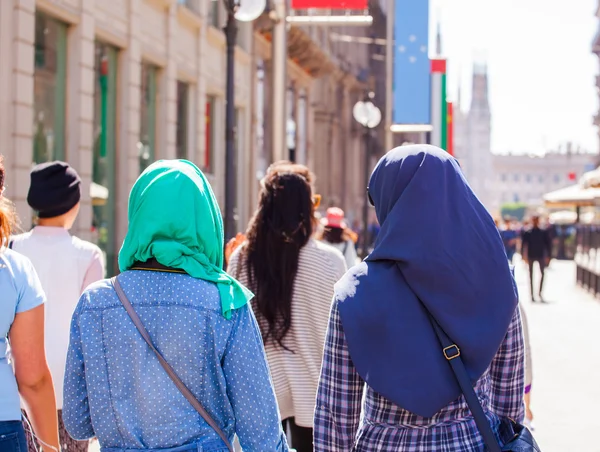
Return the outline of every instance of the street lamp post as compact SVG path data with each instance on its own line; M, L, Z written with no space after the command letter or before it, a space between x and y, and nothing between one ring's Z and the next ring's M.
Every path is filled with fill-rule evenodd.
M266 0L223 0L227 13L227 22L224 28L226 39L226 65L227 69L226 76L226 104L225 127L225 159L226 163L225 174L225 241L235 236L237 232L237 183L237 170L235 108L235 48L238 30L236 21L250 22L258 18L264 11L266 7Z
M380 123L382 118L381 111L370 101L374 97L373 93L369 93L365 100L356 103L353 108L353 116L356 121L363 126L364 130L365 151L364 154L364 175L365 183L368 183L370 173L371 139L371 130L377 127ZM363 258L367 256L368 242L368 200L364 199L362 217L363 231L362 256Z

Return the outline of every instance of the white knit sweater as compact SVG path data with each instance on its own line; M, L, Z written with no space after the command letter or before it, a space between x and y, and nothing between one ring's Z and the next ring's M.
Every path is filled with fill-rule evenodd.
M281 348L271 342L264 344L276 393L282 420L294 417L296 425L312 428L315 403L326 332L333 293L334 284L342 277L346 270L346 264L341 252L327 245L311 239L300 251L298 270L294 284L292 303L292 320L291 327L283 342L294 354ZM244 258L239 258L245 247L240 247L230 258L228 272L242 283L247 285L249 281ZM259 313L255 313L260 324L262 320Z

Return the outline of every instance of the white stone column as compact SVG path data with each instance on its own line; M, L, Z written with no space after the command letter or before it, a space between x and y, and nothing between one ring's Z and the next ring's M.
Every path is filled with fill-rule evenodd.
M156 156L157 159L165 158L172 159L176 157L176 132L177 112L176 108L177 96L177 67L175 58L176 46L177 5L174 1L166 11L167 29L166 43L167 53L167 63L164 68L161 82L159 103L160 107L157 115L159 134Z
M196 96L196 145L190 158L202 169L206 160L206 155L209 151L206 145L206 125L207 83L209 62L207 56L207 31L208 27L204 21L202 28L198 31L197 62L196 68L197 74L196 81L196 88L195 92Z
M26 199L30 180L29 175L32 165L33 102L34 47L35 33L35 2L31 0L16 0L13 4L12 18L13 22L12 45L12 76L6 81L12 92L9 113L12 117L9 144L2 143L8 149L12 149L13 154L11 159L10 172L7 176L8 196L15 202L20 219L24 228L28 229L31 223L31 210L28 206Z
M90 185L92 181L93 161L93 149L95 133L94 128L94 102L95 80L94 66L95 58L95 38L94 31L95 25L93 0L81 0L81 8L80 23L76 26L70 27L68 35L67 80L67 112L66 153L67 159L77 170L82 180L82 196L81 207L74 233L84 239L92 239L91 229L93 214L90 193Z
M9 187L6 193L7 196L12 197L14 192L9 185L13 179L12 170L14 163L14 149L12 145L12 135L14 116L12 113L13 99L13 93L12 84L15 47L13 36L14 31L13 18L13 13L15 6L13 0L0 1L0 61L5 62L5 64L0 65L0 143L2 143L2 148L0 151L4 158L4 163L7 174L7 181L5 182Z
M140 130L141 82L141 49L140 36L141 32L140 13L142 0L128 0L129 6L127 48L121 52L118 82L120 94L117 99L117 105L119 121L117 132L118 151L116 157L116 168L117 176L115 206L115 224L116 228L115 235L117 248L123 240L127 231L127 212L129 191L139 174L139 162L137 145L139 140Z

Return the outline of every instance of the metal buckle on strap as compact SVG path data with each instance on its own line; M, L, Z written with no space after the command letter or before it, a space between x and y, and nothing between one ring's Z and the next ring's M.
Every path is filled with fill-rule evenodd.
M452 345L447 347L443 349L443 351L445 358L449 361L459 357L461 353L459 347L455 344Z

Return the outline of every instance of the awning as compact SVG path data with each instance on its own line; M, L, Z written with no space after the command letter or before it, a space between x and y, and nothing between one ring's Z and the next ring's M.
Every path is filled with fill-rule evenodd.
M108 188L105 187L96 183L92 182L90 186L90 197L93 199L98 199L107 200L109 196L109 192Z
M576 184L571 186L548 193L543 198L546 206L556 208L586 206L596 206L596 199L600 199L600 188L584 188L581 184Z
M92 206L101 206L105 205L109 197L109 189L103 186L96 183L92 182L90 186L90 196L92 200Z
M580 180L580 184L585 188L600 187L600 168L584 173Z

